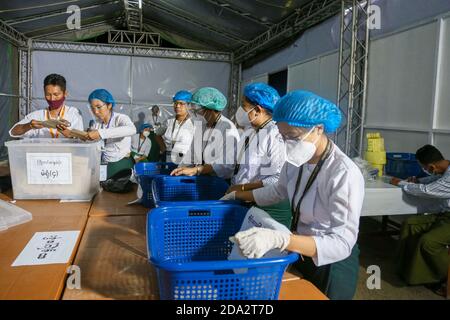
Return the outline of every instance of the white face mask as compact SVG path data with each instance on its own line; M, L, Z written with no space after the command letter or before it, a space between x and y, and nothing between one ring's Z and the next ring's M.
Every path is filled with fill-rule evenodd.
M242 106L238 108L238 109L235 116L236 117L236 121L239 126L244 128L248 128L252 126L250 119L249 121L248 113L252 111L255 108L253 108L248 112L245 111L242 107Z
M301 167L305 163L311 159L314 155L317 149L316 145L315 145L319 138L319 137L313 142L309 142L304 140L311 134L315 127L314 127L300 140L294 140L290 139L285 142L286 150L286 161L293 165L297 167Z
M148 131L143 131L143 135L144 137L148 137L150 134L150 132Z
M429 176L433 176L435 174L431 172L422 167L422 171Z

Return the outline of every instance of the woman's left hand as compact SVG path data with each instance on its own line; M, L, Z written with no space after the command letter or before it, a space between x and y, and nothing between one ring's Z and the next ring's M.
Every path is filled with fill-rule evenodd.
M242 191L242 185L240 184L236 184L238 185L234 185L230 186L226 192L226 194L228 194L234 191Z
M98 131L96 130L92 130L94 131L89 131L87 135L88 140L100 140L101 138L101 137Z

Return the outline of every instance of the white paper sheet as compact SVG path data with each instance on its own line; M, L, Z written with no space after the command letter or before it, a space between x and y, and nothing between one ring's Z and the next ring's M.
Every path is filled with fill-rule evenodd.
M26 153L27 167L27 177L28 184L72 184L72 157L71 153Z
M40 265L53 264L63 264L68 263L73 250L80 232L81 231L61 231L57 232L36 232L32 238L16 259L12 265L13 267L18 266Z

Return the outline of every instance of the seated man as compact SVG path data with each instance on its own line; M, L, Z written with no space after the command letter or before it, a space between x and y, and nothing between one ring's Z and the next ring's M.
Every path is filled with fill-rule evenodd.
M44 94L48 104L47 108L32 112L25 117L11 128L9 132L10 136L16 138L24 137L31 138L58 138L71 137L71 129L83 130L83 123L81 115L77 108L66 106L64 102L67 96L66 81L63 76L56 74L49 74L44 80ZM46 128L41 123L46 120L67 120L71 125L58 125L57 128Z
M433 199L441 203L441 214L433 214L409 218L403 225L400 238L399 272L402 278L410 285L427 284L444 284L448 273L449 259L447 246L450 246L450 161L445 159L439 150L429 144L416 151L416 158L422 167L430 176L420 179L411 178L405 181L395 178L391 179L392 184L401 186L404 191L412 196Z

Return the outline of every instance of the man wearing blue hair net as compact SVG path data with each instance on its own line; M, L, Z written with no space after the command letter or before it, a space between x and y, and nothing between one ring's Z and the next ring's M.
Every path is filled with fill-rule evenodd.
M253 228L235 234L235 240L244 254L250 258L259 258L272 249L287 250L300 253L305 257L305 261L298 263L297 267L307 280L312 282L331 299L351 299L356 289L359 264L359 250L356 243L358 234L360 214L364 196L364 179L358 167L327 137L326 133L334 133L341 123L341 113L336 105L312 93L304 91L295 91L287 94L276 104L273 117L286 143L286 151L287 161L282 170L278 183L251 191L237 191L234 197L242 200L253 201L260 206L269 205L289 198L292 210L292 222L291 233L261 228Z

